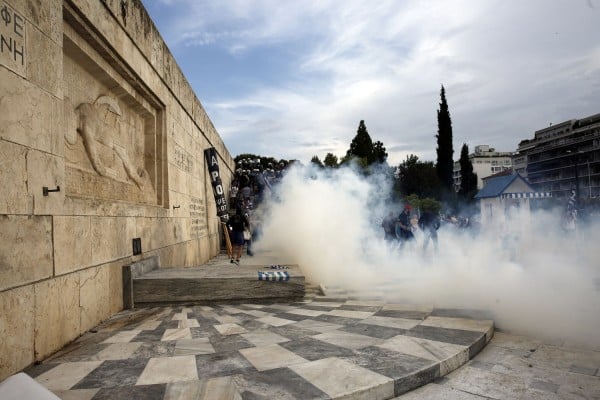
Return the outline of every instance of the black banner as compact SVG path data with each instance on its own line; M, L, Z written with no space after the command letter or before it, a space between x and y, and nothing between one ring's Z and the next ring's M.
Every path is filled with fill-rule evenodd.
M227 219L228 213L228 209L223 186L221 181L216 150L212 147L204 150L204 151L209 173L210 174L217 211L217 216Z

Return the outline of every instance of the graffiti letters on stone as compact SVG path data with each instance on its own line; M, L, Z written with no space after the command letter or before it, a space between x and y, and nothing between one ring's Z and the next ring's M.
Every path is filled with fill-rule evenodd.
M75 110L79 118L77 131L82 138L85 149L94 170L100 175L105 177L114 178L115 174L111 172L110 166L106 166L99 154L99 150L102 145L107 147L121 161L126 174L140 189L143 189L145 180L147 173L143 167L134 165L130 158L126 147L121 145L113 139L120 128L120 119L122 115L121 110L116 101L110 97L106 96L100 96L93 104L89 103L81 103ZM66 136L67 140L72 144L77 140L77 136L72 137Z
M217 217L226 218L228 214L228 210L222 182L220 176L216 150L212 147L204 150L206 160L210 176L213 189L213 192L217 208Z
M19 73L24 73L25 65L25 19L11 8L4 3L0 3L0 64L5 65Z

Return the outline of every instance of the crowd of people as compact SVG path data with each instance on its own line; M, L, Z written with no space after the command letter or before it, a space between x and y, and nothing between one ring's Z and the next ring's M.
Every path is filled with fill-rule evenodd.
M443 221L446 220L454 225L458 226L458 219L455 224L450 218L444 218L438 213L431 209L423 209L418 216L413 214L411 205L407 204L403 208L402 212L397 217L392 210L388 214L382 221L381 226L384 231L384 237L389 243L402 249L407 245L416 242L415 237L415 231L420 230L423 234L424 240L422 249L424 253L427 249L431 241L435 250L438 250L438 231Z
M230 209L235 213L228 219L227 225L232 246L231 263L238 264L245 247L247 256L253 256L252 243L259 236L259 223L254 212L263 201L273 195L273 189L283 176L287 164L282 161L278 164L268 163L264 168L260 159L248 159L238 160L231 186L229 198Z
M427 208L413 212L413 208L410 204L406 204L398 216L391 210L381 223L384 234L384 239L392 245L401 249L408 245L413 247L416 242L415 232L420 231L423 237L422 246L422 251L426 252L430 242L436 252L438 249L438 231L443 224L449 225L458 230L464 231L475 229L472 221L467 217L459 217L442 215L435 210Z

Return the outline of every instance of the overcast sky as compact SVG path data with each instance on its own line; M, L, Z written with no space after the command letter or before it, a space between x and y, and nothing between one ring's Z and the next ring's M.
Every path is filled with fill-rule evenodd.
M455 160L459 157L462 144L467 143L471 152L478 144L487 144L499 151L515 151L520 140L532 138L535 131L551 124L600 113L600 0L421 0L336 1L282 0L142 0L150 15L232 155L249 153L308 162L314 154L323 160L328 151L342 158L355 134L360 120L364 120L371 138L382 141L388 152L390 165L397 165L412 153L427 161L435 161L437 122L441 85L444 85L453 125Z

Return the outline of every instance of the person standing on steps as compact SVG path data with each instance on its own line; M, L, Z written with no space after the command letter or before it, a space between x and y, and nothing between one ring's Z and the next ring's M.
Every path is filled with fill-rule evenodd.
M227 223L230 233L231 240L232 244L232 253L230 263L234 263L238 266L241 257L244 244L244 230L247 229L249 230L249 222L242 210L241 207L236 207L236 214L229 218Z

